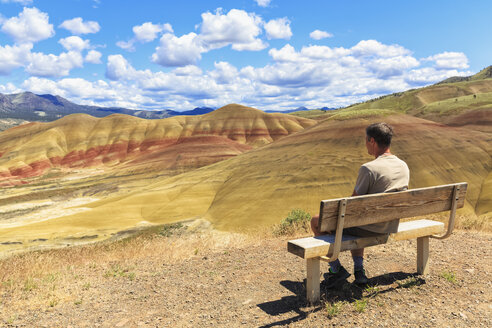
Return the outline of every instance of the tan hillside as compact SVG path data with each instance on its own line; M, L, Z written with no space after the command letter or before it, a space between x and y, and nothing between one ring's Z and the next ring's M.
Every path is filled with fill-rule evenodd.
M487 111L491 116L492 108L492 78L487 80L469 81L441 84L434 85L427 87L387 96L382 98L346 108L341 111L353 111L366 109L379 110L392 110L438 121L442 121L468 112L479 111ZM464 126L467 122L462 120Z
M152 184L123 196L104 199L84 206L83 212L29 225L4 229L0 235L0 241L27 241L34 238L61 238L68 235L80 237L96 233L100 239L113 232L148 223L163 223L189 219L203 218L212 222L216 228L236 231L278 223L292 208L303 208L314 214L319 210L319 200L351 194L359 166L372 158L366 152L364 144L364 129L370 122L381 121L380 117L341 120L327 120L315 126L239 156L176 176L158 179ZM411 171L411 188L465 181L469 183L465 209L461 211L460 226L489 229L492 210L490 183L492 145L489 134L444 125L412 116L399 114L383 118L395 127L396 135L392 149L394 153L408 163Z
M266 144L315 124L315 121L282 114L268 114L259 110L239 105L231 104L208 114L197 116L179 116L157 120L147 120L125 115L117 114L102 118L97 118L82 114L74 114L50 123L32 123L13 128L0 133L0 184L6 185L21 183L24 178L42 175L52 168L84 168L91 167L118 168L123 165L128 169L148 169L147 163L153 169L174 169L182 167L196 168L234 156L261 145Z

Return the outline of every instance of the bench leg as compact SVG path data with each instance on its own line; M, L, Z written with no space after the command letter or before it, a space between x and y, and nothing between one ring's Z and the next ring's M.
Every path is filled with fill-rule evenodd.
M306 260L307 266L307 282L306 282L307 300L311 303L315 303L319 302L320 298L320 261L319 257L315 258L310 258Z
M420 274L427 274L428 270L427 266L429 255L429 236L427 236L423 237L417 238L417 273Z

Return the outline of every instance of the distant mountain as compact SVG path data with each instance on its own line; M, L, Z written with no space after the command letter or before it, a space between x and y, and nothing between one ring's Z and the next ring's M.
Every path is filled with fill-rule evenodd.
M196 109L181 112L169 111L177 114L174 115L201 115L206 114L215 110L214 108L206 107L197 107Z
M95 117L104 117L113 114L124 114L147 119L159 119L181 115L201 115L213 111L213 108L203 107L196 108L192 110L181 112L170 110L160 110L156 111L142 110L136 110L114 107L104 107L80 105L71 102L61 97L48 94L39 95L29 92L6 95L0 93L0 118L20 119L30 121L53 121L68 115L76 113L88 114Z

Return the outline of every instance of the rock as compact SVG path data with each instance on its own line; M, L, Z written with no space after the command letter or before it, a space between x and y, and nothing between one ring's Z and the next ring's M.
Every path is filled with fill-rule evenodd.
M252 299L248 299L241 304L246 305L252 302Z
M129 321L129 319L124 319L122 320L118 323L117 323L115 327L122 327L126 325Z

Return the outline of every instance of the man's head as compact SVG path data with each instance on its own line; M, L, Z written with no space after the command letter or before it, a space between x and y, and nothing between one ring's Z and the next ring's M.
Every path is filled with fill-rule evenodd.
M370 124L366 129L366 146L370 155L379 156L381 152L383 152L390 147L391 141L393 134L393 130L391 126L383 122Z

